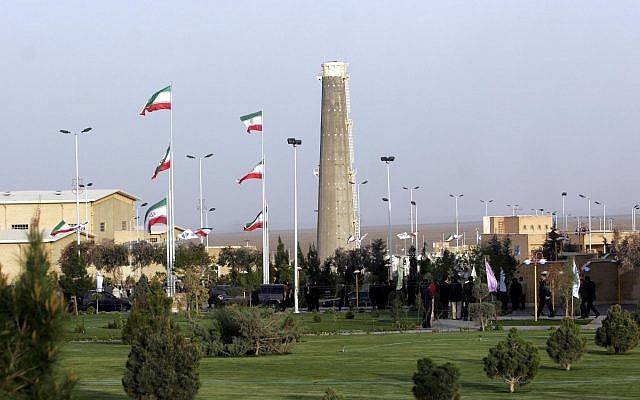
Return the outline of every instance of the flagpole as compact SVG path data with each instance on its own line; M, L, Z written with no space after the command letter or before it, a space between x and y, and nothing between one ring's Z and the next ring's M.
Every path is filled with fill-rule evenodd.
M171 81L170 84L171 97L170 122L170 153L171 161L169 185L169 190L170 204L168 212L169 214L169 245L169 254L168 277L169 290L170 296L175 296L175 282L173 274L173 266L175 258L175 240L174 236L175 232L174 209L174 174L175 162L173 140L173 107L174 103L173 98L173 86Z
M269 264L268 221L268 215L266 197L266 163L264 147L264 113L262 109L262 114L261 148L261 154L263 166L262 177L262 204L263 226L262 232L263 246L263 284L270 284L269 273Z

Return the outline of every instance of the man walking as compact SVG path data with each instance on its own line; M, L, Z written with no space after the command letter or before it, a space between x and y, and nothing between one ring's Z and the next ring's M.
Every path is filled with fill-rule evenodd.
M554 317L555 315L551 301L551 292L547 284L546 280L547 276L547 271L543 271L539 284L539 301L537 313L538 319L542 315L543 309L546 305L548 309L549 313L549 317Z
M518 280L514 277L510 286L509 291L513 311L518 310L521 301L522 293L522 287Z
M586 276L585 279L585 293L584 291L586 303L585 309L585 313L584 318L588 317L592 309L597 319L600 314L593 304L596 299L596 287L595 283L591 280L590 276Z
M527 292L527 284L524 280L522 276L520 277L519 278L519 283L521 287L521 289L520 308L525 311L525 307Z

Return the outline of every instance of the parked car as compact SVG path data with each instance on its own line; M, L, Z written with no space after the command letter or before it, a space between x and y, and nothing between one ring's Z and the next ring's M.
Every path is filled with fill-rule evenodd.
M96 290L91 290L83 297L78 310L85 311L91 307L100 311L127 311L131 309L131 303L128 299L115 297L111 293L105 292L96 293Z
M285 296L285 285L281 284L264 284L259 287L258 292L258 298L259 304L272 307L279 306L284 302Z
M248 304L251 293L240 287L228 285L217 285L211 288L208 302L210 307L217 306L225 306L231 304Z

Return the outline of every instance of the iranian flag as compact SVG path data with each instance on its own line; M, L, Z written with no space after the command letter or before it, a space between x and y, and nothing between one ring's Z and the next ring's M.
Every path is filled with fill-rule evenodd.
M154 225L167 225L167 199L165 198L150 207L147 211L145 215L145 224L147 232L151 233Z
M263 163L261 160L249 173L245 174L242 178L238 179L237 178L237 183L240 184L246 180L253 179L262 179L263 177Z
M62 234L72 232L77 230L76 225L70 225L63 220L61 220L52 230L50 234L53 238L54 237L59 234Z
M147 112L151 112L163 109L171 109L171 86L167 86L152 95L140 112L140 116L145 116Z
M154 180L160 172L170 169L171 165L170 151L170 147L168 147L165 154L163 158L155 169L154 173L151 179Z
M249 232L263 227L263 214L264 213L260 212L253 221L250 222L245 224L242 231Z
M262 111L258 111L247 115L241 116L240 119L244 124L246 128L248 133L255 131L262 132L262 121L263 123Z
M194 231L195 234L200 237L207 237L210 233L213 230L210 228L201 228Z

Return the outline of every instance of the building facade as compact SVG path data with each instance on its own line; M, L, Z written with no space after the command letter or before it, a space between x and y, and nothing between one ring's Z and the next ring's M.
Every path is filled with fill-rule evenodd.
M508 238L511 242L511 246L514 257L519 260L525 259L537 250L542 248L549 232L553 226L553 217L550 215L512 215L510 216L487 216L483 217L483 233L481 239L481 244L485 245L495 236L501 241Z

